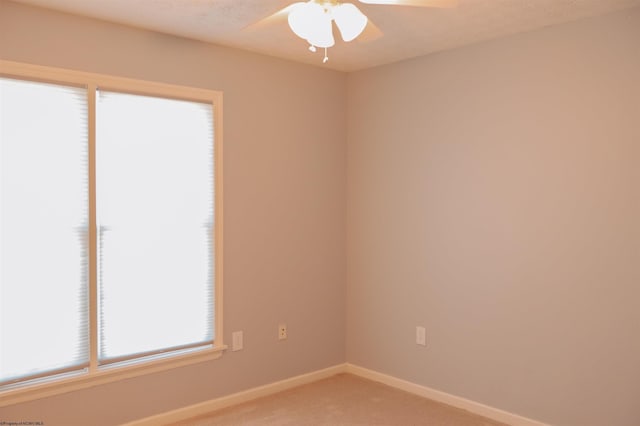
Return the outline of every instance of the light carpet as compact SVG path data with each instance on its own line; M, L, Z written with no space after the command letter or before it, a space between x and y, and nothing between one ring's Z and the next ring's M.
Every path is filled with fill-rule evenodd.
M361 425L390 426L413 425L462 426L496 426L504 424L376 382L348 374L340 374L335 376L265 397L214 412L210 414L174 424L176 426L220 426L243 425L252 426L265 425L282 426L321 425L342 426Z

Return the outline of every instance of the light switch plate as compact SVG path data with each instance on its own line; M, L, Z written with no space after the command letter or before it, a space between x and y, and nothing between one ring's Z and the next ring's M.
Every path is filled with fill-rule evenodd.
M420 326L416 326L416 344L424 346L426 346L426 332L425 327Z
M237 331L232 333L232 351L238 351L243 349L243 332L241 331Z

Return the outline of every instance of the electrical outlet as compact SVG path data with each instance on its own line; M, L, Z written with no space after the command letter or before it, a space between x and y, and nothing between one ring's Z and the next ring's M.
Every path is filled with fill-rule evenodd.
M287 339L287 328L286 324L282 323L278 325L278 336L279 340L282 340Z
M416 326L416 344L424 346L426 346L426 332L425 327L420 326Z
M243 332L241 331L237 331L232 333L232 351L238 351L243 349Z

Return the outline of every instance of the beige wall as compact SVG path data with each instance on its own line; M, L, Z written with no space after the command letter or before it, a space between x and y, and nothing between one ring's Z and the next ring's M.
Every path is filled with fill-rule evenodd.
M546 29L349 75L347 357L349 362L542 421L560 425L640 425L640 9ZM427 348L415 345L415 325L427 327Z
M225 182L225 340L230 343L231 331L244 330L244 351L226 353L220 360L102 386L16 406L0 408L0 420L43 420L47 426L108 425L154 414L344 362L345 245L346 103L346 78L344 74L164 35L37 9L0 1L0 57L5 59L220 90L224 92ZM288 323L289 339L282 343L277 340L278 321Z

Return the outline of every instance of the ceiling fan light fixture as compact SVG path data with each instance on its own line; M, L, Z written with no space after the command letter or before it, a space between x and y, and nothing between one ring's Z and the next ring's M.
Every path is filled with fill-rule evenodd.
M318 17L316 23L312 28L309 35L306 40L312 45L322 48L332 47L335 43L332 27L332 18L330 14L323 11L323 15Z
M360 35L366 26L369 19L354 5L349 3L342 3L344 4L339 4L333 8L332 13L333 17L342 37L345 42L350 42Z
M317 4L306 2L299 2L290 6L290 11L288 15L288 23L291 30L300 38L306 39L309 33L310 29L314 22L315 14L315 8Z
M297 36L306 40L313 46L324 48L333 46L335 43L332 32L332 15L321 5L312 0L305 3L299 3L295 4L288 16L288 22L291 29Z

